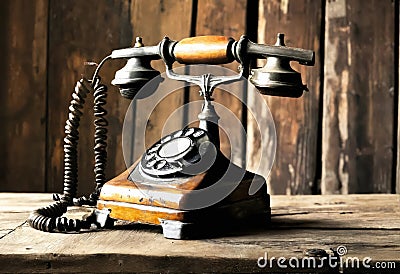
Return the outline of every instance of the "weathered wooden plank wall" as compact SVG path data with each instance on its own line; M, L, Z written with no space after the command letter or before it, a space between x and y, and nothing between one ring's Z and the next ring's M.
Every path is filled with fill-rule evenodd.
M309 194L313 193L316 181L317 161L317 142L318 134L320 87L320 70L321 66L320 49L321 18L322 6L321 1L303 0L294 1L260 0L259 4L258 37L259 43L275 44L276 40L276 33L285 33L285 42L287 46L298 47L313 49L316 53L316 63L314 67L303 67L293 64L294 68L302 73L303 82L307 84L310 92L306 93L300 98L264 97L268 104L274 119L277 133L277 148L274 165L270 175L270 188L272 193L279 194ZM251 144L248 148L250 155L253 151ZM258 143L250 138L249 143ZM259 150L255 146L253 150Z
M395 33L394 1L341 1L328 1L326 7L325 56L322 147L322 192L327 194L334 193L369 193L374 192L383 193L392 191L393 150L394 93L395 69L394 53Z
M322 1L300 0L212 0L146 1L142 0L72 1L42 0L38 1L6 0L0 2L0 21L3 31L0 36L2 88L0 103L0 117L3 128L0 138L0 191L60 191L62 187L63 153L62 142L67 109L75 82L83 75L89 76L93 68L84 66L85 61L98 61L113 49L133 45L135 35L141 35L146 45L158 43L165 34L176 40L193 35L213 34L231 36L236 39L246 33L255 42L273 44L278 31L286 33L286 45L315 49L317 61L314 67L293 66L302 72L303 80L311 91L298 99L270 97L266 98L275 121L278 143L275 161L269 180L271 193L279 194L394 192L396 187L396 165L399 160L397 117L398 109L398 69L399 21L398 0L373 1L351 0ZM115 87L110 86L108 99L109 141L107 174L110 178L125 169L121 146L121 131L129 101L121 97ZM148 146L159 138L167 118L176 108L200 98L190 90L174 92L158 105L147 123L146 139L135 138L135 146ZM88 105L84 110L86 114L81 122L79 158L80 193L87 193L92 189L93 175L93 130L91 114L92 98L88 97ZM260 148L258 135L249 134L240 146L231 148L226 135L222 136L222 150L238 163L252 167ZM255 132L255 126L242 103L225 92L215 92L216 101L230 108L251 133ZM124 62L111 62L100 72L105 83L110 83L115 71L123 66ZM132 122L143 123L140 113L132 113ZM152 66L161 71L165 71L162 62L154 62ZM236 72L238 63L225 66ZM132 152L134 158L138 156L138 150ZM246 102L246 91L241 96ZM244 151L247 146L247 164Z
M397 37L395 34L395 43L399 46L399 50L395 51L395 72L397 70L397 75L395 74L396 79L395 84L394 94L397 101L398 102L394 101L395 107L397 102L397 108L395 112L397 115L397 124L394 126L397 127L397 140L395 137L394 141L397 141L395 148L397 148L397 155L396 170L392 173L396 175L396 181L393 187L395 191L391 192L400 193L400 125L400 117L399 113L400 103L399 95L400 63L400 33L399 35L400 27L400 6L399 1L394 2L396 6L395 13L395 27L395 33L397 33ZM396 115L394 118L396 122Z
M47 0L31 1L0 1L0 50L1 54L0 61L1 88L0 95L0 119L1 123L0 144L0 190L20 190L45 191L45 176L46 158L45 154L46 136L46 94L47 64L46 60L47 48L47 24L48 18L47 14L48 4Z
M67 110L75 83L84 73L88 78L92 69L84 66L85 61L94 61L98 62L114 48L132 44L132 29L129 14L130 7L127 2L119 1L90 1L49 1L49 41L48 64L48 98L47 163L47 191L60 191L62 187L63 165L63 147L64 127L67 116ZM93 96L89 95L86 101L86 105L83 110L84 115L81 121L78 159L79 175L79 189L82 194L93 190L94 175L93 171L94 155L92 150L94 130L92 119ZM117 159L108 163L107 174L114 174L121 171L123 166L120 134L122 127L122 123L127 106L130 102L121 98L116 88L110 88L108 99L108 119L112 125L108 136L109 147L108 151L110 159ZM105 66L101 74L105 83L109 83L113 79L114 73L123 63L110 63Z

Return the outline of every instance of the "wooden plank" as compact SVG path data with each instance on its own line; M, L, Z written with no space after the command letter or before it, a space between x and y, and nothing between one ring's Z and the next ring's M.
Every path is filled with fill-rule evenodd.
M26 2L21 0L16 1L0 1L0 23L2 30L0 37L0 50L2 54L2 60L0 64L0 73L2 77L2 91L0 97L0 117L3 132L0 136L0 176L1 182L0 191L43 191L45 188L44 184L45 168L46 96L46 76L47 66L46 62L47 46L47 12L48 0Z
M268 228L238 228L224 236L208 239L181 241L164 239L158 228L136 224L121 224L115 229L73 234L43 233L29 228L26 224L20 227L15 227L13 231L0 239L0 263L2 271L19 272L25 270L45 272L94 272L126 271L133 272L169 271L214 272L250 272L290 271L257 267L257 259L267 252L269 257L302 257L303 250L317 248L328 250L344 244L347 248L349 257L371 257L373 261L399 262L400 242L400 222L399 195L375 195L281 196L272 196L273 225ZM21 213L51 200L49 194L26 194L0 193L0 216L12 216L11 208ZM338 219L347 214L339 214L343 210L353 212L352 221L345 223ZM296 219L300 214L291 214L295 209L313 211L302 219ZM316 271L330 273L337 273L330 269L323 268ZM381 218L379 214L391 214L391 217ZM321 215L330 212L330 220ZM296 273L307 270L296 268ZM286 216L282 215L284 210L288 211ZM364 222L364 227L358 224Z
M396 178L395 188L393 192L400 194L400 90L400 64L399 60L397 62L398 69L397 82L397 92L396 89L397 95L397 101L398 99L397 106L397 157ZM397 35L398 41L397 40L398 46L397 53L398 60L399 58L400 54L400 28L398 27L397 30L398 31ZM398 21L396 22L398 26L400 26L400 5L398 0L397 3L397 8L396 12ZM396 38L396 33L395 36Z
M284 33L287 46L296 47L315 50L316 56L316 63L314 67L301 66L293 62L292 67L302 74L303 83L306 83L310 91L298 99L266 96L264 97L268 104L275 122L277 138L277 147L274 164L269 179L269 186L272 194L312 194L316 181L318 124L319 120L320 76L321 61L320 56L320 43L321 13L322 5L320 1L303 0L299 1L266 1L260 0L259 8L258 43L275 44L277 32ZM248 158L251 164L257 161L261 147L260 141L256 123L250 119L248 125L250 133L248 137ZM268 175L269 170L265 170L264 176Z
M293 229L284 233L276 231L270 231L249 236L226 237L206 240L184 241L175 241L162 238L162 235L154 233L153 229L143 228L139 231L131 230L110 230L95 234L91 233L79 234L64 234L62 238L55 234L46 234L45 238L42 232L34 231L29 234L36 237L34 242L26 234L27 227L17 229L13 234L7 236L7 252L0 254L0 260L3 272L22 272L27 269L38 272L167 272L178 272L187 271L199 273L210 272L261 272L266 273L280 271L276 268L258 268L257 263L258 258L268 253L268 258L290 257L302 257L304 250L318 248L326 250L345 244L349 252L349 257L357 257L361 260L366 257L370 257L375 261L396 262L399 267L399 234L394 234L389 238L386 231L364 231L354 230L353 233L362 234L368 242L352 237L348 237L349 232L344 230L329 231L323 230L313 230L311 239L309 231ZM310 273L310 270L300 268L295 270L286 269L279 272ZM339 273L331 269L324 268L311 271L313 273ZM85 250L76 249L78 245L84 246ZM0 243L1 251L5 246ZM369 273L383 273L378 271Z
M153 1L134 0L131 4L131 21L134 35L142 37L145 45L156 45L166 36L173 40L179 40L190 36L191 30L192 11L193 5L192 0L169 0L165 1L161 0ZM171 132L182 128L183 116L174 116L173 121L166 125L167 120L173 113L178 108L184 104L184 89L178 89L166 96L156 106L154 100L137 100L136 105L137 109L134 123L136 129L134 139L135 144L133 150L133 155L131 163L141 156L145 149L149 147L163 136ZM165 72L165 64L160 60L152 62L153 68L161 72ZM143 111L149 108L152 110L149 120L144 120ZM146 136L144 137L140 129L141 125L145 125Z
M272 226L274 229L281 228L289 228L294 225L298 229L302 228L307 229L313 228L324 229L340 228L345 229L382 229L395 230L400 227L400 218L395 217L400 215L400 195L382 195L355 195L345 196L337 195L315 196L302 195L300 196L272 196L271 200L272 216ZM27 216L29 211L37 207L46 205L51 202L51 195L47 194L27 194L1 193L0 214L0 219L3 220L0 228L14 229L17 228L9 225L5 226L4 220L18 220L17 224L21 224ZM76 216L87 214L86 208L77 208L73 207L70 212L75 212ZM16 214L25 214L25 216L13 216ZM357 218L357 222L353 221Z
M400 226L400 218L395 218L400 215L400 195L382 195L358 195L342 196L338 195L316 196L300 195L302 196L272 196L271 200L271 204L273 220L272 224L274 228L290 227L291 225L296 224L296 228L314 228L329 229L334 228L349 229L353 228L364 229L398 229ZM28 212L37 207L47 205L51 200L51 195L47 194L27 194L1 193L0 215L2 220L18 219L12 216L16 213L24 214L27 217ZM79 208L73 208L72 211L79 214ZM80 212L87 213L86 209L81 209ZM6 226L9 229L14 229L15 227ZM25 220L21 217L20 222ZM359 220L354 223L354 219Z
M198 1L196 28L195 32L196 36L205 35L220 35L234 38L236 41L242 35L246 33L247 0L232 1L228 0L223 1L213 0ZM224 124L221 118L220 123L220 148L222 152L236 164L243 167L245 163L245 136L242 136L240 126L226 123ZM213 96L215 104L220 104L222 111L224 106L229 114L241 121L242 117L244 98L244 84L234 88L239 91L235 93L236 97L231 94L227 91L217 88L214 92ZM231 75L238 73L238 63L234 62L230 64L222 65L229 70L224 74ZM203 100L198 93L199 88L191 88L189 101L193 102ZM189 116L197 117L201 110L198 108L191 107L189 110ZM228 136L227 132L229 125L231 128L231 134ZM222 73L218 69L213 73ZM244 128L246 128L246 124L243 124Z
M333 228L350 229L383 229L396 230L400 225L400 219L395 216L400 216L400 195L353 195L349 196L333 195L325 195L323 196L291 196L281 200L281 196L271 199L271 206L273 210L273 221L280 226L285 226L289 227L294 224L308 228L312 227L329 229ZM386 197L390 197L390 203L385 202Z
M394 25L394 1L346 1L327 1L326 8L325 55L322 148L322 193L326 194L337 193L391 193L392 167L393 153L391 148L393 144L393 117L394 57L393 41Z
M13 213L11 217L11 219L9 214L0 214L0 222L1 220L0 227L0 239L4 237L8 234L12 232L19 226L23 225L25 221L21 221L25 219L26 219L26 213Z
M48 205L51 201L50 194L34 194L0 193L1 200L0 205L0 239L13 231L18 227L24 224L28 216L30 211L37 207Z
M50 2L49 41L49 80L48 87L49 91L48 98L49 105L48 116L49 121L48 138L48 150L47 191L61 191L63 182L63 144L65 120L67 119L68 107L73 89L77 80L83 75L90 78L94 68L85 67L83 62L90 61L100 62L103 57L110 53L112 49L130 46L132 42L132 32L130 22L130 12L129 1L92 1L70 1L66 2L54 1ZM123 121L126 110L130 102L120 96L117 88L110 85L116 70L122 66L124 62L113 61L104 66L100 73L103 81L109 88L106 108L108 112L107 118L109 122L108 147L108 161L106 176L111 177L125 169L121 148L121 134ZM93 98L91 94L87 98L80 127L79 154L79 193L84 194L92 192L94 188L94 181L93 166L94 162L93 145L94 128L93 123Z

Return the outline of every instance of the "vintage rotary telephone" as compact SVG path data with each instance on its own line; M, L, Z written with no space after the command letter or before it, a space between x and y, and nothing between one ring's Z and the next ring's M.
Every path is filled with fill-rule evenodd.
M290 61L296 61L303 65L314 65L314 51L285 47L283 34L278 34L277 44L273 45L254 44L243 35L238 41L222 36L203 36L187 38L177 42L165 37L157 46L143 46L141 38L137 38L134 47L115 50L100 63L90 81L83 79L77 82L69 110L69 117L66 122L64 144L64 189L62 195L54 195L55 203L33 211L27 221L32 227L44 231L72 232L93 227L105 227L117 219L162 226L165 237L178 239L195 237L203 233L208 233L241 221L258 221L267 223L270 218L269 196L264 178L235 165L220 152L218 116L212 103L212 92L217 85L238 80L244 75L263 95L300 97L307 88L302 82L300 74L291 68ZM99 71L106 60L128 58L127 65L115 73L115 78L111 83L118 86L123 97L133 99L148 82L161 74L150 66L151 60L162 59L166 66L166 76L170 79L189 82L201 86L200 94L205 98L197 127L187 127L167 135L146 150L142 157L122 174L107 182L104 172L106 163L106 155L107 121L104 117L106 113L103 107L106 102L106 86L100 83ZM95 191L88 197L75 198L77 187L77 147L79 136L79 122L82 115L81 109L89 92L94 94L95 136ZM174 62L185 64L225 64L236 60L240 65L240 73L232 76L219 76L208 74L195 76L176 74L171 67ZM62 216L70 205L86 205L97 206L95 212L83 220L66 218ZM250 61L258 58L267 58L267 64L262 68L249 70ZM250 191L252 183L258 185L257 191Z

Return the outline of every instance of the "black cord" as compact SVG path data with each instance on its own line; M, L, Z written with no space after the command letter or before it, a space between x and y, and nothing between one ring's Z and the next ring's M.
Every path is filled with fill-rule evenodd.
M93 75L92 80L91 79L92 84L95 83L97 78L99 78L98 75L98 73L100 69L104 64L106 61L112 58L110 54L109 56L107 56L100 62L95 71ZM93 85L92 85L93 87L95 86Z
M28 218L29 225L34 228L43 231L51 232L56 230L60 232L67 232L78 231L89 228L93 222L90 218L85 220L71 219L62 216L70 205L95 205L99 196L101 189L105 182L105 170L107 158L107 120L104 118L107 112L103 107L106 103L107 87L100 83L100 79L97 75L99 67L110 57L106 57L100 64L95 73L91 85L88 80L82 79L76 83L69 109L68 119L66 122L64 144L64 186L62 195L54 194L52 198L56 201L49 205L33 211ZM95 182L96 184L94 192L90 194L89 198L84 197L76 198L78 179L78 168L77 149L79 137L79 126L85 99L92 88L94 89L94 94L95 136L95 145L94 149L95 153Z
M94 122L95 127L94 142L95 165L94 169L95 177L95 190L90 194L89 198L83 196L79 198L73 200L73 204L78 206L85 205L96 205L102 187L106 181L105 172L106 165L107 159L107 131L108 122L105 117L107 113L103 106L106 104L107 91L107 87L103 84L100 83L100 77L96 77L92 83L94 90L93 97L94 95L94 115L96 118Z

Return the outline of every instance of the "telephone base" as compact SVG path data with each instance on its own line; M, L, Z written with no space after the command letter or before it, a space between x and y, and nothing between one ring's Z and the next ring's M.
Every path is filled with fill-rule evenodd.
M137 164L103 185L97 205L98 210L106 209L110 211L110 218L153 225L162 225L163 233L166 238L181 239L202 237L229 229L242 223L248 224L252 223L265 224L270 223L270 200L265 179L261 176L245 170L232 163L221 154L217 160L218 165L213 165L209 170L192 176L177 178L152 178L143 174ZM253 183L259 186L258 192L249 195L249 189ZM218 199L211 202L211 198L215 194L222 194ZM231 176L221 177L228 169ZM239 181L235 178L243 178ZM197 197L199 191L201 195Z
M266 207L267 202L269 205L269 195L239 202L221 206L214 206L207 208L196 210L181 210L123 202L107 201L99 200L97 207L100 209L107 209L111 210L110 216L116 219L140 223L155 225L161 225L164 237L172 239L190 239L199 238L216 235L224 231L229 231L235 226L245 225L247 226L264 226L270 223L271 212L269 207Z

